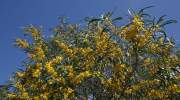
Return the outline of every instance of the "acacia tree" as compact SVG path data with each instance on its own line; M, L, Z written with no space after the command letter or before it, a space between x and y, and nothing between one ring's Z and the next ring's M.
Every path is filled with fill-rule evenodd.
M24 51L27 55L27 59L23 63L24 68L15 73L9 85L5 95L6 99L50 100L52 99L67 100L108 100L131 99L172 99L174 100L180 98L180 67L180 54L173 40L168 38L164 26L168 24L176 22L175 20L164 20L164 16L162 16L158 19L153 18L149 15L144 13L145 8L137 12L130 12L130 17L129 22L122 25L120 25L116 22L122 19L121 17L113 18L111 12L105 14L100 18L86 18L87 24L84 26L79 27L79 25L66 23L64 19L62 19L60 24L53 30L55 34L52 37L46 38L42 36L42 28L30 25L24 29L27 37L23 39L16 39L16 45Z

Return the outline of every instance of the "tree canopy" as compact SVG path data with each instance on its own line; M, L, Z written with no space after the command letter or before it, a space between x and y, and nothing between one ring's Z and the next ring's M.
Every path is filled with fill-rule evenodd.
M166 20L164 16L157 18L145 13L147 7L136 12L135 12L129 10L130 15L127 23L121 23L122 17L113 18L113 13L109 12L102 15L100 18L90 17L85 18L86 24L83 26L76 24L67 23L65 18L61 18L60 23L53 30L54 34L47 38L42 35L43 28L31 25L24 28L25 36L23 39L16 39L15 45L23 50L27 55L27 59L24 60L22 64L23 68L19 69L13 76L9 83L2 90L2 96L4 99L33 100L52 100L56 99L61 100L110 100L148 99L152 100L161 99L163 100L168 99L177 100L180 96L180 48L177 47L173 39L169 38L165 29L165 25L177 22L174 20Z

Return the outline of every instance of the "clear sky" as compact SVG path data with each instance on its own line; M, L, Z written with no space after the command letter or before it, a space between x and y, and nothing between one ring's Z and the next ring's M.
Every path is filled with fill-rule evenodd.
M180 0L0 0L0 84L4 83L11 75L14 72L20 67L22 59L23 61L26 57L25 54L20 50L13 46L13 40L17 37L22 37L22 31L21 27L31 24L42 25L47 33L49 29L58 24L58 16L66 16L70 17L71 21L74 22L81 23L83 18L89 16L98 16L104 12L111 11L115 9L115 15L123 16L127 15L127 9L129 8L138 9L152 5L156 6L148 11L153 15L158 16L166 14L171 18L176 19L179 23L170 25L167 28L169 35L174 37L179 45L180 43L180 19L180 14L179 12L180 8L179 3L180 5ZM49 36L52 33L48 32Z

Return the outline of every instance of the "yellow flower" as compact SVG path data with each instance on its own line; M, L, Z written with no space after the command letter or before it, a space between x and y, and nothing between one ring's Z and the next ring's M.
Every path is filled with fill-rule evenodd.
M23 72L18 72L16 73L17 77L21 77L20 78L24 76L26 74Z
M132 89L129 89L125 90L125 93L130 94L132 94Z
M69 97L72 93L73 95L74 90L68 87L69 88L64 89L64 100L70 100Z
M143 66L148 67L146 66L150 65L152 60L150 59L152 58L146 58L144 61Z
M40 37L40 30L37 28L33 26L31 26L26 28L25 27L25 31L31 33L32 37L35 39L36 39Z
M141 17L136 15L135 17L134 15L133 22L132 20L133 24L134 24L138 27L144 28L143 27L144 23L141 19Z
M60 49L64 51L66 55L67 54L70 58L74 58L75 57L74 52L68 45L64 43L57 40L54 40L54 41Z
M67 91L68 94L70 94L74 92L74 90L70 88L68 88Z
M134 85L133 87L132 85L132 90L135 91L137 91L141 88L140 85Z
M161 45L162 44L164 43L164 38L162 37L160 37L158 41Z
M32 99L35 100L40 100L39 96L36 96Z
M56 56L55 58L50 61L45 63L45 67L48 73L52 75L52 77L55 77L53 78L57 77L57 73L54 68L55 65L61 62L63 58L60 56Z
M56 64L61 62L63 58L61 57L63 56L56 56L55 58L51 60L52 64Z
M88 71L84 71L86 72L82 72L74 78L73 82L76 84L82 83L80 82L85 78L90 77L92 74Z
M155 53L159 52L159 45L155 43L151 43L148 47L150 52Z
M49 79L48 82L48 84L53 84L54 82L54 80L53 79Z
M57 77L57 73L53 67L52 64L52 62L47 62L45 65L45 67L48 73L52 75L53 77Z
M152 98L153 97L159 98L162 99L166 97L164 92L159 90L156 90L152 89L148 94L148 96Z
M125 35L125 39L129 41L133 41L131 40L134 39L138 33L138 30L136 26L134 25L130 25L128 30Z
M12 98L16 98L17 96L17 95L13 93L9 93L8 95L7 93L7 97Z
M48 100L48 93L43 93L45 94L42 94L39 96L43 98L43 100Z
M33 52L28 52L28 57L33 60L36 60L41 61L45 58L45 54L42 48L41 49L41 45L35 47Z
M65 66L65 70L66 69L68 73L67 74L68 79L72 79L74 76L74 71L72 67L73 66Z
M126 65L124 64L118 64L116 65L115 66L115 71L123 71L126 67Z
M54 79L61 84L65 84L65 79L62 77L57 77L59 78Z
M177 84L173 84L169 86L168 89L170 91L174 93L180 93L180 86L176 85Z
M26 92L22 92L22 98L25 99L29 99L29 94Z
M16 41L16 45L20 47L21 48L28 48L29 46L28 42L25 40L17 38Z
M35 69L33 73L33 77L39 77L41 73L40 69Z
M15 87L19 89L20 91L24 91L23 85L19 82L16 82L15 85Z
M42 65L42 63L36 63L35 66L36 69L41 69Z
M38 60L42 60L46 57L45 56L43 49L40 47L35 47L34 49L36 56L37 54L37 58Z

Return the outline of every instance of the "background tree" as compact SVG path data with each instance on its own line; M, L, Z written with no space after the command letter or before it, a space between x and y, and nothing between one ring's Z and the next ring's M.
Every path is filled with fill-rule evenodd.
M112 18L112 12L105 13L99 18L86 18L87 23L86 26L80 26L76 24L68 24L64 18L62 18L59 25L53 29L55 34L52 37L46 38L42 36L42 28L30 25L24 29L26 34L25 39L16 39L16 45L24 51L28 56L23 63L24 68L15 73L6 92L6 99L50 100L52 99L75 100L88 100L86 99L101 100L136 99L176 99L180 98L180 67L180 57L179 48L175 46L173 39L168 38L164 26L168 24L176 22L175 20L164 20L165 16L161 16L158 20L143 12L150 7L147 7L137 12L134 12L129 10L130 16L129 22L123 25L116 22L122 19L122 17Z

